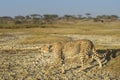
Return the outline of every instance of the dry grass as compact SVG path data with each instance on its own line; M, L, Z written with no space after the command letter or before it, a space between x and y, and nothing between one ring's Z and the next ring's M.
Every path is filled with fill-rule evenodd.
M5 35L11 33L15 33L15 34L20 32L21 34L21 32L26 35L29 35L29 37L27 37L21 41L20 39L19 43L22 44L27 44L48 43L59 41L66 41L70 40L70 38L61 36L57 36L60 35L65 35L69 34L74 35L100 35L104 36L107 35L113 37L113 36L116 37L120 37L120 22L116 22L104 23L98 23L87 21L88 22L83 21L85 22L67 23L69 24L65 23L64 24L62 23L51 24L47 25L49 24L43 25L46 27L44 28L28 28L12 29L0 29L0 35ZM104 48L106 47L104 46L98 45L100 46L97 47L101 49ZM120 48L120 46L111 46L111 48Z
M69 23L65 22L53 24L49 24L48 26L48 24L44 25L46 27L44 28L28 28L12 29L0 29L0 34L14 33L21 32L25 34L26 35L30 35L30 37L25 38L27 39L22 40L22 42L20 41L18 42L25 44L40 43L50 43L55 41L55 42L60 40L64 41L65 40L70 40L69 38L65 37L57 36L59 35L72 34L76 35L74 34L83 35L108 35L112 37L112 36L119 37L120 37L120 22L112 22L100 23L88 21L84 21L84 22L79 21L77 22Z
M45 43L49 43L61 41L68 41L72 39L65 37L60 36L62 37L58 36L54 36L44 35L35 35L30 37L29 37L25 39L21 42L19 43L22 44L35 44L40 43L38 44L42 43L41 44Z
M46 27L44 28L28 28L12 29L0 29L0 32L17 32L21 31L25 32L29 32L29 34L34 34L32 33L41 34L55 34L53 33L60 34L98 34L103 35L101 34L105 35L104 34L108 35L110 34L111 36L112 32L114 34L118 33L116 34L120 33L119 28L120 30L120 22L116 22L102 23L90 22L86 21L88 22L80 22L69 24L55 23L57 24L51 24L47 25L49 24L43 25ZM119 30L116 30L117 29Z

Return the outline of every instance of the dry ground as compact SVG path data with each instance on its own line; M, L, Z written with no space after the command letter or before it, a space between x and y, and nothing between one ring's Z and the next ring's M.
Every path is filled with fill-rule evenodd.
M50 25L53 26L57 26L57 28L40 28L20 29L0 29L0 80L119 80L120 78L120 62L119 64L120 56L120 23L107 23L105 24L101 23L95 24L97 23L88 23L88 25L87 25L83 23L77 23L79 24L70 25L72 24L64 25L57 24L55 25ZM40 49L41 45L50 43L58 41L66 41L73 40L75 39L89 39L93 41L97 49L97 51L101 53L105 52L105 49L112 49L112 53L116 56L111 55L111 57L109 57L109 61L107 63L103 62L104 64L102 69L98 69L98 65L94 62L91 68L86 69L85 71L77 72L79 69L79 65L74 62L70 64L68 63L66 64L73 66L77 65L76 66L78 67L73 67L69 70L67 70L66 74L62 74L60 71L61 66L58 66L51 70L49 72L46 76L45 73L52 63L55 61L53 53L47 53L45 54L40 52L39 47ZM66 66L69 67L71 66Z

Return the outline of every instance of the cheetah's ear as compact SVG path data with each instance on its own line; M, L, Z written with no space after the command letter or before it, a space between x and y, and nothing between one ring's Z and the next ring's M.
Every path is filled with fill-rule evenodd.
M50 43L49 48L50 52L52 52L52 47L53 47Z
M112 50L110 49L105 50L109 53L112 53Z

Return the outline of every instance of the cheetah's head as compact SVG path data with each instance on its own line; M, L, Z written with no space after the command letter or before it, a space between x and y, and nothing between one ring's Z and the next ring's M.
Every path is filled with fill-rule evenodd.
M48 44L44 45L40 48L40 51L44 53L48 53L52 51L52 45Z

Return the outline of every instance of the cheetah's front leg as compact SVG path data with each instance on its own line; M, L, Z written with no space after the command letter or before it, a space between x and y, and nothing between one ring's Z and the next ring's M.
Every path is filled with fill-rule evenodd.
M97 55L95 55L91 57L96 60L98 62L99 66L99 68L102 68L102 64L101 61Z

